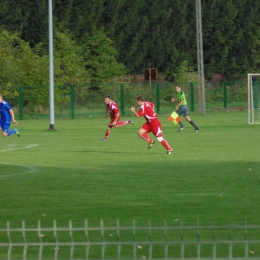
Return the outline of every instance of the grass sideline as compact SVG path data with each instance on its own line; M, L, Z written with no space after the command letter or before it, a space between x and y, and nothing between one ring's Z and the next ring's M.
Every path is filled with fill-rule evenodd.
M15 136L0 139L0 188L1 192L0 209L0 227L6 227L6 221L10 221L12 227L21 227L21 221L26 220L26 226L36 226L39 219L45 227L51 227L55 219L59 226L68 226L68 221L72 219L74 226L82 226L86 218L92 226L99 226L100 219L104 219L106 225L115 225L116 218L120 220L121 225L131 225L134 218L139 226L146 225L149 218L153 225L163 225L163 220L167 219L170 224L182 218L185 225L196 225L196 219L200 220L201 225L210 225L214 218L216 225L226 225L230 219L233 224L243 224L245 217L250 224L260 224L259 189L260 184L259 135L260 125L246 125L246 111L232 111L226 112L219 111L204 115L192 114L192 118L202 131L195 135L193 128L185 121L186 129L178 134L178 127L167 120L167 116L160 116L163 127L164 136L173 148L173 154L167 155L165 150L158 142L148 151L146 142L135 134L145 119L132 117L122 119L133 119L136 124L113 129L107 142L101 142L109 119L95 117L68 119L57 119L55 123L56 131L48 131L49 120L19 120L20 139ZM260 256L259 248L255 256Z

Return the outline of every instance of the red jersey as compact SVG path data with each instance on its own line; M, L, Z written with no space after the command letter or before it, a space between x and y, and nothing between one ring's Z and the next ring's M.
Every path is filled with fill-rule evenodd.
M145 102L147 101L143 102L139 109L138 114L140 116L144 116L147 122L147 123L151 124L152 123L158 122L158 117L153 108L154 108L154 103L152 102Z
M106 104L107 109L110 113L110 116L114 118L116 114L118 114L120 112L118 106L115 102L111 100L112 101L108 104Z

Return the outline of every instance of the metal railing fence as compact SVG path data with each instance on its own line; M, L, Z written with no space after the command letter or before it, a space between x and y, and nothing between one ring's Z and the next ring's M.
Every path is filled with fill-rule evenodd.
M180 84L186 95L190 111L199 111L199 100L198 83L193 83L187 82L183 83L159 83L153 82L150 84L145 83L135 84L119 84L87 85L67 85L54 87L55 117L70 117L103 115L105 107L104 104L104 96L109 95L120 106L121 114L126 115L131 114L129 107L134 104L134 98L138 95L143 95L146 100L153 101L157 112L168 114L172 112L174 105L171 101L172 96L176 97L175 86ZM0 91L9 102L15 109L18 114L20 119L35 117L33 118L49 117L49 86L24 86L22 87L0 87ZM217 109L247 109L247 82L223 82L221 83L205 82L205 93L206 107L207 111Z
M208 226L200 225L198 220L196 226L185 226L182 220L176 220L175 224L168 225L165 220L163 226L153 226L150 220L147 226L138 226L133 219L131 226L122 226L118 220L114 226L106 226L103 220L100 221L100 226L91 227L86 219L83 227L74 227L70 220L68 227L58 227L55 220L52 227L42 227L40 220L35 227L28 227L23 220L21 228L12 227L8 221L6 227L0 229L0 259L15 260L38 259L40 260L57 259L103 259L101 260L110 259L142 259L203 260L239 260L260 259L260 225L249 225L246 220L243 225L232 225L230 221L227 225L215 225L214 222Z

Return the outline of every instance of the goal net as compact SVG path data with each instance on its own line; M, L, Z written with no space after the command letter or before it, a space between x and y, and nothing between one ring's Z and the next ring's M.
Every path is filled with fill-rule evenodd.
M260 74L248 74L248 124L259 124L260 122Z

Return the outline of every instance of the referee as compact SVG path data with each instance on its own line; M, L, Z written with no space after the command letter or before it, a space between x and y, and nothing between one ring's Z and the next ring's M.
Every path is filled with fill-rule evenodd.
M182 115L185 117L186 121L190 123L194 128L196 134L199 130L199 128L189 116L189 112L187 104L187 99L186 101L185 93L182 91L180 86L178 84L175 88L175 92L176 91L178 96L178 100L176 100L173 98L172 97L172 102L176 102L178 103L175 109L174 110L177 114L181 116ZM180 123L180 127L178 131L182 131L185 127L181 121Z

